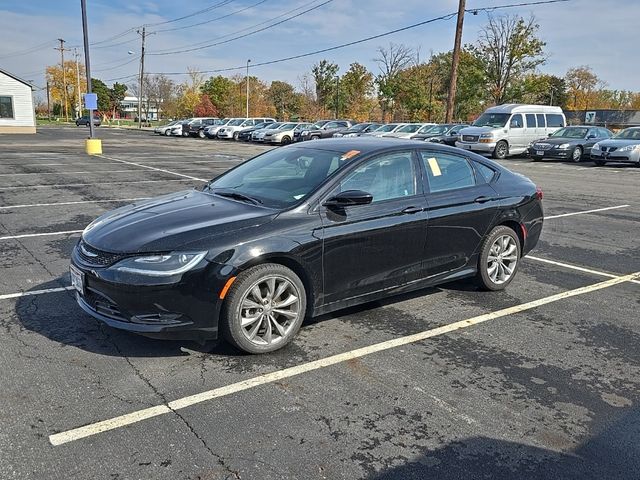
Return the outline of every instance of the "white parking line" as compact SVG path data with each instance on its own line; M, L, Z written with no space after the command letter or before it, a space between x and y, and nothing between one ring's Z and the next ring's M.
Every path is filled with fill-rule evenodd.
M617 278L617 275L601 271L591 269L572 264L545 259L540 257L532 256L527 255L525 258L531 260L542 263L550 264L556 266L591 274L604 277L611 278ZM631 283L640 284L640 281L634 279Z
M51 232L44 233L28 234L24 234L8 236L4 236L0 237L0 241L5 240L17 239L35 237L49 236L64 235L75 234L84 232L82 230L73 230L69 231L65 231Z
M41 188L64 187L86 186L101 185L121 185L145 183L174 182L184 182L188 179L164 179L162 180L142 180L119 182L107 182L87 183L65 184L44 184L36 185L16 186L2 187L2 190L14 190L24 188Z
M138 197L136 198L113 199L103 200L91 200L77 201L61 202L47 203L31 204L27 204L8 206L0 206L0 210L9 210L14 209L35 207L52 206L71 205L91 203L108 203L125 202L143 200L149 199L151 197Z
M28 296L45 294L50 293L54 293L66 291L75 289L71 286L67 286L65 287L59 287L46 289L29 291L9 294L0 295L0 300L10 299L23 297Z
M607 207L602 208L583 211L574 212L562 214L549 216L545 216L544 219L546 220L564 217L579 215L592 213L605 211L630 207L630 205L619 205L615 206Z
M640 276L640 272L617 277L598 283L553 295L529 302L474 317L414 334L393 339L368 346L255 377L232 384L174 400L165 404L158 405L80 427L50 435L49 440L52 445L57 446L108 431L120 428L154 417L165 414L204 402L295 376L335 365L353 359L362 357L424 340L510 315L525 311L565 299L607 288L636 279Z
M60 172L32 172L26 173L22 172L18 173L0 173L0 176L15 176L38 175L59 175L82 174L103 174L124 173L145 171L142 169L132 169L128 170L118 170L96 171L82 171Z
M156 171L158 171L169 174L186 178L206 182L210 180L195 177L175 172L168 170L150 166L118 159L102 155L99 157L104 158L125 164L137 166L145 168Z

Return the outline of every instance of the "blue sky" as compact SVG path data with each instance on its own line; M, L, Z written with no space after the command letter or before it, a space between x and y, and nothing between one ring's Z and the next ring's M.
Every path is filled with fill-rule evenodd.
M186 53L167 55L152 55L158 52L190 48L198 44L218 42L277 21L322 3L327 0L203 0L199 2L108 0L88 0L90 39L93 77L109 80L137 74L140 40L135 31L120 34L139 25L163 22L209 7L214 7L207 12L179 21L148 27L153 34L148 36L146 72L185 72L189 66L204 71L244 65L248 58L257 63L324 48L405 26L455 11L458 0L335 0L306 14L260 33L214 47ZM547 43L548 62L539 70L562 76L570 66L590 65L611 89L639 90L640 67L635 50L640 4L638 0L572 0L562 4L515 8L504 11L528 17L533 12L541 26L540 35ZM59 61L56 38L63 37L69 47L81 44L80 0L11 2L2 0L0 4L0 67L43 86L45 67ZM353 61L361 62L376 73L376 48L391 41L419 48L423 59L452 47L456 19L450 19L325 54L273 65L255 68L252 73L268 81L279 79L297 84L300 76L309 71L312 64L323 58L337 62L343 73ZM465 15L464 43L475 42L479 28L486 22L486 14ZM467 0L467 9L519 2L508 0ZM209 21L203 25L171 31L159 31ZM184 77L171 76L180 82ZM99 43L113 37L117 39ZM224 15L228 18L214 20Z

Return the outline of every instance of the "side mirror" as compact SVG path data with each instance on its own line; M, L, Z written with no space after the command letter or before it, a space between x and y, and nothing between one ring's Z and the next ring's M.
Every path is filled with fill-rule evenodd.
M591 139L596 138L596 135L595 134L591 134L587 136L587 139Z
M328 199L323 204L324 206L330 208L341 208L349 206L362 205L370 204L374 198L370 193L360 190L348 190L339 193Z
M554 134L550 133L546 136L550 137Z

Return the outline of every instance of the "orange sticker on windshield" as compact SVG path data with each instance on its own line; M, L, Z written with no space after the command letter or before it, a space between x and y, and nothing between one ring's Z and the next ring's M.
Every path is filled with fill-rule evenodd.
M347 160L352 158L360 153L360 151L356 150L352 150L347 152L342 155L341 160Z

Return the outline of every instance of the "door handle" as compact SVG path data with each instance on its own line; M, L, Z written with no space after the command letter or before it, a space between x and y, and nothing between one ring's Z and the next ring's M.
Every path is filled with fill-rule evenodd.
M413 206L408 206L410 207L407 207L400 212L403 214L413 214L418 213L423 211L423 208L421 208Z
M479 196L473 201L476 203L483 203L494 200L493 198L486 196Z

